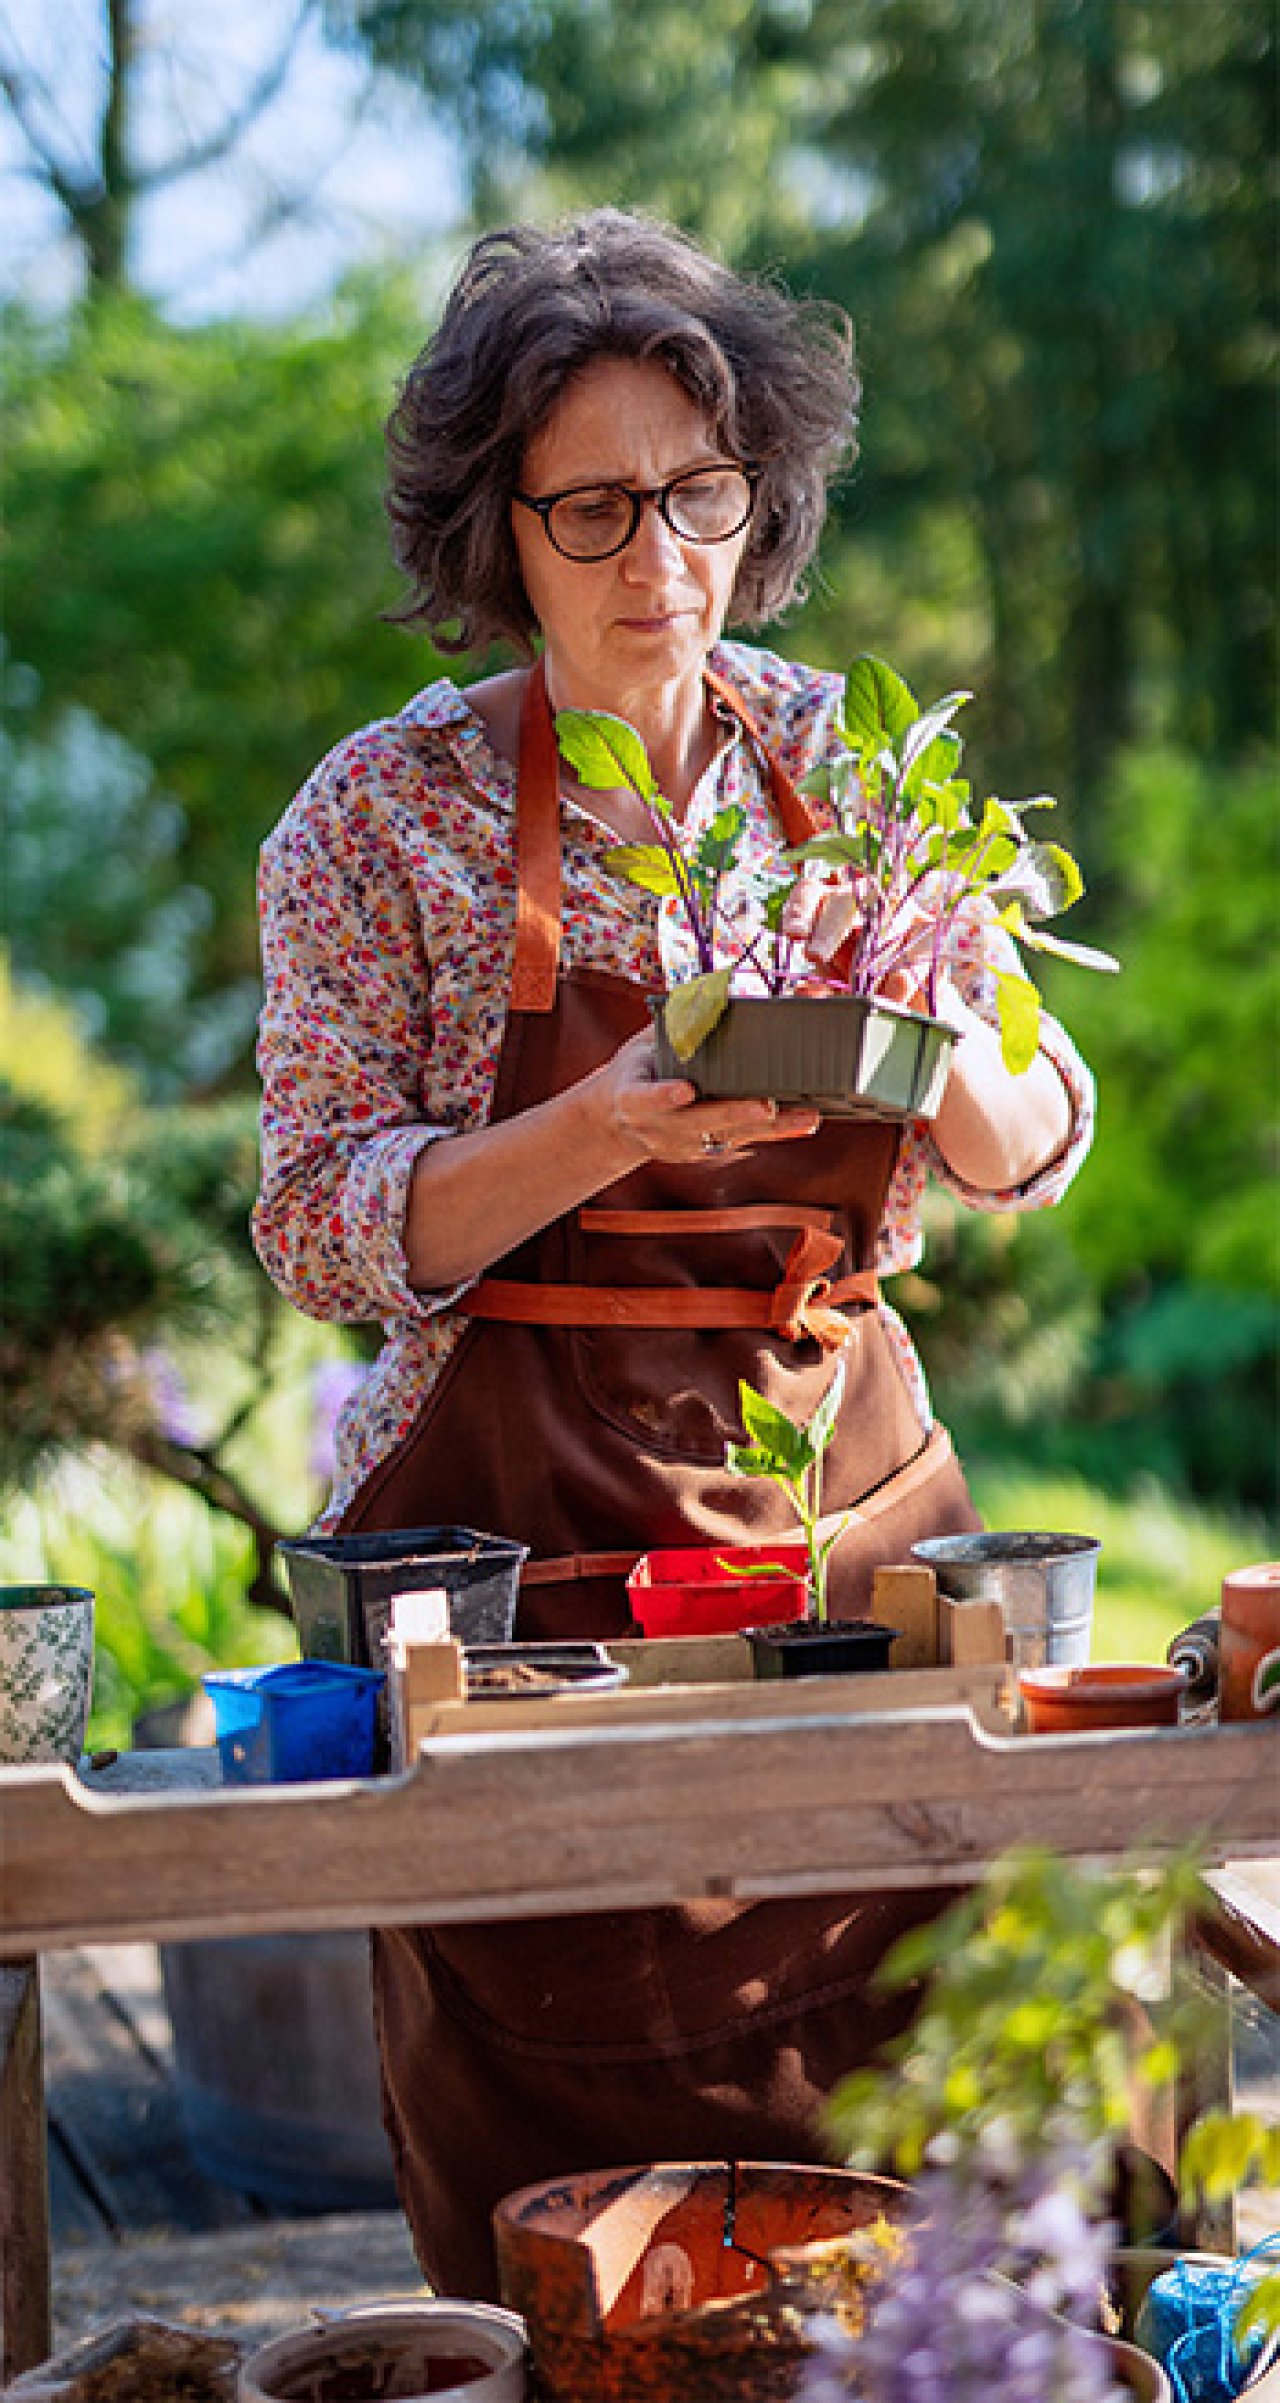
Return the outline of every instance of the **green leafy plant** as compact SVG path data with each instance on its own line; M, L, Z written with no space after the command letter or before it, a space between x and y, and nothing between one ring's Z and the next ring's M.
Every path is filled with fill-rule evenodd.
M1203 2039L1195 2002L1150 1996L1164 1982L1161 1965L1205 1900L1200 1870L1189 1855L1155 1863L1136 1853L1105 1869L1039 1852L1016 1852L1002 1859L974 1891L896 1945L878 1972L884 1987L899 1991L923 1984L923 2000L909 2029L883 2049L881 2063L847 2076L831 2096L830 2121L836 2140L858 2166L892 2166L930 2191L930 2226L940 2226L952 2204L991 2215L1009 2258L1017 2257L1026 2192L1051 2169L1058 2188L1069 2186L1092 2223L1105 2217L1136 2090L1167 2088ZM1179 2152L1178 2181L1183 2198L1228 2196L1252 2177L1280 2182L1280 2129L1252 2113L1209 2111L1196 2119ZM1280 2280L1268 2275L1250 2285L1236 2340L1268 2341L1280 2325Z
M844 1529L844 1522L824 1538L819 1535L823 1457L832 1439L844 1391L845 1370L843 1361L838 1361L829 1385L807 1424L796 1423L743 1379L739 1384L740 1406L748 1443L726 1446L725 1465L736 1474L773 1479L787 1497L800 1521L806 1546L811 1614L821 1623L828 1621L827 1571L830 1554Z
M582 783L592 789L628 788L642 801L652 823L653 841L615 846L607 856L613 871L646 890L677 903L691 939L694 972L674 986L666 1003L666 1029L678 1058L690 1058L744 981L773 995L794 991L872 997L904 972L919 980L927 1011L936 1016L955 923L965 905L981 899L992 925L1017 944L1107 972L1118 966L1110 954L1051 935L1043 923L1072 905L1084 889L1077 862L1061 845L1034 840L1024 827L1025 812L1055 806L1047 794L1016 804L989 795L979 806L960 771L962 746L952 721L972 695L956 691L923 709L896 670L866 654L849 669L836 730L838 749L812 779L830 808L833 825L798 846L780 847L753 882L752 909L744 922L725 907L726 879L737 862L746 813L727 806L700 833L688 834L657 785L643 741L628 723L607 713L564 711L554 721L561 751ZM1039 994L1025 973L994 965L1002 1054L1010 1072L1021 1073L1036 1055L1039 1032Z

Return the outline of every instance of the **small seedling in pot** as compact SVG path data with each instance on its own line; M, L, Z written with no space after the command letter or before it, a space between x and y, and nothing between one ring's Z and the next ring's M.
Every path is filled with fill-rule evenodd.
M811 1616L820 1624L828 1623L827 1572L831 1552L848 1522L844 1519L826 1538L819 1536L823 1458L834 1433L844 1391L845 1366L838 1360L830 1383L807 1424L796 1423L743 1379L739 1387L742 1420L749 1442L726 1446L725 1463L733 1473L772 1479L783 1491L799 1519L806 1545Z

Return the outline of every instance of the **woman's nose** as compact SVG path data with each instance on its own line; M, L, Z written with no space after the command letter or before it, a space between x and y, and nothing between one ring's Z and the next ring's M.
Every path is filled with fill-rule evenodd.
M641 506L639 522L631 540L620 555L624 566L630 561L639 572L651 572L654 566L665 566L672 555L682 560L683 554L680 538L663 517L656 498L646 495Z

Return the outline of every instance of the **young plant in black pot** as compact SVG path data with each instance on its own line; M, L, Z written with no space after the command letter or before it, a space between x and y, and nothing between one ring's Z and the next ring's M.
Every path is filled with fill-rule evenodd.
M748 1442L726 1446L725 1464L734 1474L771 1479L784 1492L799 1521L805 1541L808 1569L809 1614L802 1620L746 1629L758 1678L887 1668L889 1647L896 1631L866 1620L832 1620L828 1598L828 1570L831 1554L847 1524L846 1517L823 1533L822 1492L823 1459L834 1433L845 1386L845 1363L837 1361L830 1383L807 1424L798 1424L743 1379L739 1384L740 1406Z
M740 805L726 806L701 830L684 827L655 782L642 740L626 722L606 713L561 711L554 722L561 751L584 786L602 790L630 788L649 811L653 840L616 846L608 856L614 871L672 905L661 926L668 992L657 1022L659 1072L689 1077L704 1094L762 1094L814 1103L826 1113L930 1118L941 1101L956 1032L947 1019L946 978L960 913L978 905L994 978L1003 1055L1010 1072L1022 1072L1037 1054L1039 1015L1037 989L1019 968L1017 945L1040 949L1094 968L1115 969L1110 955L1048 935L1041 924L1069 906L1084 890L1077 864L1064 848L1030 838L1022 813L1053 806L1047 795L1015 805L990 796L975 810L952 720L971 695L957 691L922 711L906 683L885 663L864 655L849 669L834 752L813 780L830 823L801 844L780 847L744 888L735 873L746 820Z

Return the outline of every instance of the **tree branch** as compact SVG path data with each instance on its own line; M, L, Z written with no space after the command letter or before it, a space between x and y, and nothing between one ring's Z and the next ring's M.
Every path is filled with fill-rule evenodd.
M285 84L305 24L315 14L315 0L299 0L294 20L274 60L264 70L238 107L226 118L220 128L189 148L146 170L133 174L131 191L136 197L205 169L227 155Z
M29 107L29 85L9 62L0 59L0 92L7 102L18 128L33 154L33 161L29 170L45 183L71 217L93 196L96 184L78 178L65 166L37 127Z
M127 1427L120 1446L144 1466L169 1477L201 1497L210 1507L234 1518L249 1529L254 1541L257 1565L248 1593L250 1601L289 1617L289 1603L271 1574L274 1551L285 1534L264 1515L234 1476L205 1448L181 1444L148 1427Z

